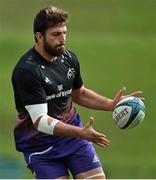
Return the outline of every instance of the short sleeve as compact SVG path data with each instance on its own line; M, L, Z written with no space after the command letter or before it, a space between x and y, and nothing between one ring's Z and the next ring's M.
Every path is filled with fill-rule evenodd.
M45 103L46 101L46 96L45 91L43 87L41 82L35 73L36 72L31 72L27 70L20 68L22 69L18 69L13 73L12 80L14 90L15 98L15 99L19 99L21 103L25 106L26 105L34 104Z
M82 88L80 87L83 85L83 81L81 75L80 69L80 65L77 57L74 53L73 55L73 59L76 67L76 71L75 78L73 84L73 90L76 89Z

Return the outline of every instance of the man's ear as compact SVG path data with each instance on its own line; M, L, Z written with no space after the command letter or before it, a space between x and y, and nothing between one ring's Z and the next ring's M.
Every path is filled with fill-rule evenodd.
M36 32L35 35L36 38L39 43L43 43L44 39L44 38L41 32Z

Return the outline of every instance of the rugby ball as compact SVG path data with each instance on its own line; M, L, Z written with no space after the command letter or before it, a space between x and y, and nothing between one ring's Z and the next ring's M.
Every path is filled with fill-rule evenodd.
M133 128L139 125L143 120L145 116L145 106L143 102L140 98L131 96L123 99L117 103L113 112L113 119L118 127L121 129L128 129Z

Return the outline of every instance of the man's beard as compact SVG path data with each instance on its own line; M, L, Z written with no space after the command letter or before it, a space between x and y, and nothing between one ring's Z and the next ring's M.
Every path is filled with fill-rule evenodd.
M60 48L62 47L58 48L57 47L61 46L59 45L58 45L54 47L52 47L49 43L45 41L44 44L44 48L47 53L52 56L59 56L63 54L65 50L65 48Z

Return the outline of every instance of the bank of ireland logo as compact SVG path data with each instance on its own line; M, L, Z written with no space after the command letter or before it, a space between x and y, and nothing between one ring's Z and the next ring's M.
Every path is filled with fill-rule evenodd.
M75 72L74 68L69 68L67 74L67 78L69 79L75 76L74 72L75 74Z

